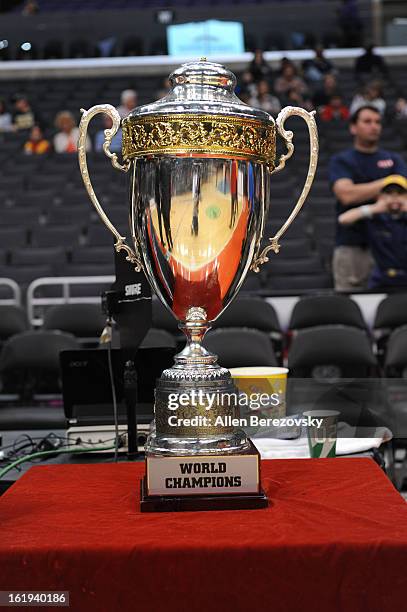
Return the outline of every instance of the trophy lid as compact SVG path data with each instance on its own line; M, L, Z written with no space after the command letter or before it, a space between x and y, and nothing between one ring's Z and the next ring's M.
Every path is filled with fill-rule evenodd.
M274 121L270 114L260 109L253 108L242 102L234 92L237 81L236 77L231 71L221 64L208 61L203 57L198 61L185 63L170 74L169 79L171 86L170 92L158 101L135 108L130 114L128 118L136 118L148 115L177 114L181 113L196 114L214 114L250 118L267 123Z
M170 76L171 90L166 96L156 102L135 108L122 122L123 132L123 155L126 159L150 155L208 155L220 157L243 157L273 165L275 156L275 122L270 114L260 109L253 108L242 102L235 94L236 78L232 72L220 64L202 58L198 61L189 62L176 69Z

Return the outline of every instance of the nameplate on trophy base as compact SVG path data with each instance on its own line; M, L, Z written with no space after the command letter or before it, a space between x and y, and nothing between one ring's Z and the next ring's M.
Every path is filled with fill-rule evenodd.
M160 511L263 508L268 505L267 496L261 491L260 480L260 458L257 450L251 442L249 448L236 454L163 457L147 456L146 461L146 476L142 482L141 501L141 511Z

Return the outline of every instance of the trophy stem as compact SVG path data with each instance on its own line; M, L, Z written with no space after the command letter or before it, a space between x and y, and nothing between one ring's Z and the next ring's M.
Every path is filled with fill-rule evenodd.
M200 307L193 307L188 310L185 321L179 324L179 328L185 333L187 340L187 345L180 353L175 356L175 363L174 368L184 369L185 368L194 368L201 367L213 369L218 369L217 359L216 355L208 351L201 345L206 332L210 329L210 325L207 319L206 311Z
M206 350L202 345L202 341L210 326L205 309L201 307L192 307L187 310L185 320L178 325L187 336L187 345L175 358L175 365L164 371L157 383L155 398L155 425L147 440L146 447L147 457L154 455L199 455L225 453L244 450L248 444L245 433L231 423L238 415L238 408L235 397L236 391L229 371L217 364L217 356ZM186 398L186 402L177 403L179 398Z

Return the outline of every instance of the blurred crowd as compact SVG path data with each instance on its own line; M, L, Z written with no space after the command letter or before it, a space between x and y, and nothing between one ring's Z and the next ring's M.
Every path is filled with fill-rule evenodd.
M0 100L0 132L13 132L25 134L27 138L23 145L23 152L28 155L39 155L51 152L60 153L77 153L79 130L73 113L67 110L62 110L57 113L54 120L54 126L45 125L41 117L40 110L33 108L26 94L16 94L8 105L5 100ZM121 92L120 105L116 108L123 119L138 103L137 91L128 89ZM111 119L106 114L103 119L104 127L95 136L93 141L88 137L86 147L88 151L93 150L97 152L102 152L105 138L104 130L112 127ZM110 149L114 152L121 152L121 133L120 129L113 139ZM52 137L46 136L51 133Z
M241 100L250 105L264 110L275 116L285 106L290 105L302 107L309 111L316 110L321 121L326 122L347 120L361 107L367 104L376 107L384 118L407 119L407 100L403 92L399 92L399 96L393 108L389 108L385 99L384 90L389 78L389 71L383 58L375 52L372 46L367 46L361 56L356 59L354 67L355 79L357 86L350 102L345 100L341 90L338 72L333 63L326 58L322 47L318 46L314 50L314 58L303 61L300 67L284 56L277 70L273 70L265 59L261 50L256 50L254 58L242 76L238 94Z
M403 157L391 149L391 141L387 140L387 148L382 147L383 126L390 122L399 126L402 133L407 125L407 98L394 81L384 59L370 45L356 60L354 66L354 92L344 80L345 94L341 91L341 75L337 67L326 56L322 47L316 47L311 58L304 61L299 65L284 57L277 68L271 66L266 60L261 50L257 50L252 61L240 77L236 93L243 102L266 111L276 118L282 108L289 105L315 111L319 126L326 125L325 133L331 133L335 122L340 131L349 133L349 141L343 140L344 148L330 159L325 188L327 206L336 200L336 215L332 220L336 226L335 244L331 266L335 287L339 291L362 291L368 289L407 287L407 166ZM79 132L78 119L71 111L54 107L47 122L43 121L40 108L35 108L26 94L15 94L11 99L0 101L0 132L18 133L23 153L27 155L70 154L77 152ZM112 127L111 117L104 115L99 119L99 131L91 132L87 139L87 151L102 152L105 139L105 130ZM135 89L116 90L118 114L123 118L140 103ZM122 133L120 129L113 139L110 148L112 152L121 152ZM170 89L170 82L165 78L156 93L158 98L166 95Z
M332 62L326 58L322 47L314 48L314 58L303 61L300 67L284 56L278 68L273 70L265 59L261 50L256 50L253 60L241 76L237 94L242 101L254 107L261 108L275 117L284 106L290 105L302 107L309 111L316 110L322 123L348 120L361 107L368 104L378 109L383 118L407 119L407 99L401 91L397 101L389 107L385 100L384 89L389 78L389 74L385 61L370 47L355 61L354 72L358 86L351 100L345 100L341 91L338 71ZM53 126L44 125L39 109L34 108L25 94L16 94L13 99L6 101L0 99L0 132L12 131L27 133L27 140L23 147L26 154L43 154L52 150L58 153L67 153L76 152L77 148L78 131L75 118L71 112L63 109L55 116ZM138 104L138 96L136 90L124 90L118 108L121 117L126 116ZM92 142L88 139L87 148L101 152L105 136L101 129ZM167 78L157 93L158 97L164 96L169 90L169 83ZM119 152L121 135L119 132L113 142L111 149ZM110 119L106 117L104 121L104 129L111 127Z

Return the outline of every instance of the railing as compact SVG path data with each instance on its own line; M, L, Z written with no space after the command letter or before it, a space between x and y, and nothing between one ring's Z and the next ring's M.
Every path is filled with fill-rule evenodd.
M59 78L137 75L166 75L181 64L191 60L191 56L161 56L94 58L39 60L24 60L0 62L0 79L43 78ZM273 68L278 68L282 58L286 57L294 61L300 62L314 57L314 52L308 49L300 50L266 51L263 56ZM325 50L325 57L333 61L337 67L353 67L356 58L363 54L364 50L360 48L343 49L339 48ZM226 64L231 69L237 71L244 70L253 57L251 51L239 54L234 54L210 56L210 60ZM376 52L384 57L388 65L405 65L407 50L407 46L395 46L391 47L375 47Z
M21 306L21 291L19 285L13 280L9 278L5 278L1 277L0 280L0 287L4 286L8 287L11 291L13 297L7 298L0 298L0 304L5 305L14 305Z
M43 322L42 313L37 314L36 309L39 307L45 307L53 305L80 303L100 303L101 299L101 295L77 296L71 296L71 289L73 285L111 285L115 280L115 276L111 275L103 276L81 277L47 277L36 279L28 286L27 293L27 314L32 326L41 326ZM38 289L52 286L60 286L62 294L60 297L36 297L35 294Z
M39 326L44 322L41 314L37 315L35 311L37 307L41 307L69 303L100 303L101 295L77 296L70 296L70 286L87 284L91 285L112 284L116 277L107 275L92 277L60 277L35 279L27 288L27 313L32 325ZM267 301L272 304L276 311L283 331L287 329L292 310L296 302L301 298L298 294L289 296L264 296ZM379 303L386 297L385 293L375 293L361 294L352 294L348 296L357 302L369 327L373 327L374 316ZM0 284L8 285L14 292L14 298L9 300L0 300L0 304L21 304L21 292L16 282L6 278L0 278ZM36 297L35 293L38 288L61 285L62 297Z

